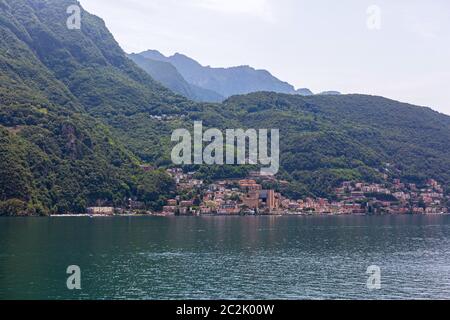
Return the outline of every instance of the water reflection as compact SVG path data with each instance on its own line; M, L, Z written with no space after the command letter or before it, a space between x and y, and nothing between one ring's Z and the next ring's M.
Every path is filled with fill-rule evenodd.
M0 298L55 299L89 298L94 299L110 298L157 299L249 299L253 298L270 299L337 299L434 298L450 298L450 216L427 217L423 216L387 216L383 217L234 217L156 218L56 218L0 219ZM65 286L67 265L79 265L82 270L82 292L69 292ZM367 266L375 264L382 268L382 290L370 291L365 287Z

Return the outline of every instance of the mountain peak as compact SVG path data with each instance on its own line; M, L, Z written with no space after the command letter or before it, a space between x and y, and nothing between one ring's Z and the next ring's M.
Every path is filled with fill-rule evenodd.
M177 52L170 56L165 56L157 50L148 50L138 54L145 58L168 63L172 65L179 74L178 79L182 78L190 85L198 89L203 89L209 91L208 98L213 98L213 100L201 100L202 95L200 95L200 101L213 102L217 102L219 97L226 98L235 95L245 94L264 91L297 95L308 96L315 95L310 89L306 88L295 89L290 83L280 80L267 70L263 69L257 69L249 65L243 65L228 67L213 67L209 65L204 66L194 59L182 53ZM150 76L159 80L167 78L167 75L162 75L158 74L154 67ZM340 95L339 91L324 91L318 95ZM161 82L167 87L174 90L173 79L169 83ZM179 90L174 91L185 96L187 95ZM144 69L149 70L148 65ZM192 99L191 95L187 96ZM182 86L186 87L186 83Z
M146 58L160 61L164 61L166 58L164 55L157 50L147 50L140 53L138 53L136 54Z
M295 88L288 83L280 80L264 69L258 70L249 65L243 65L226 68L224 67L218 68L210 66L204 66L197 61L183 54L178 52L171 56L167 57L154 50L149 50L140 54L147 58L171 63L183 77L187 82L194 86L215 92L224 97L229 97L233 95L245 94L254 92L267 91L292 94L296 94Z
M296 92L298 95L309 96L314 95L314 94L310 89L306 88L300 88L296 90Z
M318 95L341 95L341 92L337 91L325 91L323 92L322 92Z

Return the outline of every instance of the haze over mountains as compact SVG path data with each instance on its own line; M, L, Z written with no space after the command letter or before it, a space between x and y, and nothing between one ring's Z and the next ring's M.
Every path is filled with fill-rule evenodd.
M280 128L281 167L278 177L289 182L278 187L288 196L299 199L309 196L332 197L334 188L346 180L379 181L384 173L408 182L421 183L429 178L436 179L450 190L450 117L426 108L406 104L380 97L361 95L320 95L306 96L269 92L260 92L230 97L222 103L197 103L166 89L128 58L101 19L82 10L82 30L69 30L66 25L68 5L79 5L76 0L0 0L0 215L67 213L86 212L86 207L94 205L125 206L130 198L143 202L149 209L159 209L175 192L174 182L163 170L173 166L170 156L172 147L171 134L177 128L192 128L192 122L202 120L205 128ZM224 96L242 87L220 87L221 75L225 78L248 72L248 79L259 79L255 74L264 78L260 83L268 83L281 90L289 90L289 85L275 79L263 71L256 73L249 67L205 71L192 60L179 55L174 58L178 66L166 75L180 75L190 84L183 89L196 91L190 86L206 83ZM210 181L221 178L243 178L253 169L246 166L202 166L189 169L198 170L198 177ZM147 173L139 168L145 163L159 169ZM204 87L195 94L214 94ZM256 89L252 86L242 83L246 91ZM167 69L169 65L164 63L160 68ZM204 76L213 72L214 77Z
M155 79L173 91L196 101L215 102L220 102L233 95L246 94L255 92L264 91L291 94L297 94L306 96L314 94L309 89L303 88L297 90L291 85L278 79L265 70L257 70L249 66L242 66L226 68L213 68L209 66L203 66L198 62L193 59L182 54L177 53L172 56L168 57L155 50L150 50L135 54L130 54L129 57ZM337 91L332 93L339 94Z
M183 76L179 72L175 66L168 62L146 58L142 55L136 54L132 54L128 56L132 60L151 76L154 79L169 89L175 92L195 101L216 102L224 101L225 97L214 91L203 88L187 82Z

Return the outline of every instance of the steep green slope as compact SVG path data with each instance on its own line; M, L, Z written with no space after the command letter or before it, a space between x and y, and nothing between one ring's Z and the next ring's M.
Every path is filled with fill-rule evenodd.
M169 91L156 82L151 77L132 62L118 45L101 19L82 10L81 30L69 30L66 25L67 17L66 8L78 2L71 0L6 0L9 9L4 9L9 24L19 25L28 36L25 43L36 55L42 63L58 80L62 82L90 115L102 120L113 128L112 134L147 162L157 161L162 156L160 152L164 147L159 134L171 132L171 126L155 120L155 116L169 115L178 116L197 106L185 98Z
M114 139L107 127L86 114L85 107L43 62L51 63L55 70L65 73L63 66L50 59L55 39L50 39L51 33L35 14L35 8L27 5L33 5L37 8L45 8L42 1L3 1L0 5L0 181L0 214L45 214L51 212L84 212L86 207L100 201L105 204L125 204L128 197L138 197L138 188L143 175L138 168L138 160ZM57 58L62 53L64 49L55 50Z

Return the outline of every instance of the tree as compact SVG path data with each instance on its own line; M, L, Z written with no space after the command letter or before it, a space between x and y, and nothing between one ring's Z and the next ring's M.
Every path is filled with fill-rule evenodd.
M27 207L28 209L27 203L21 200L17 199L9 199L9 200L2 202L0 202L0 216L15 216L28 215Z

